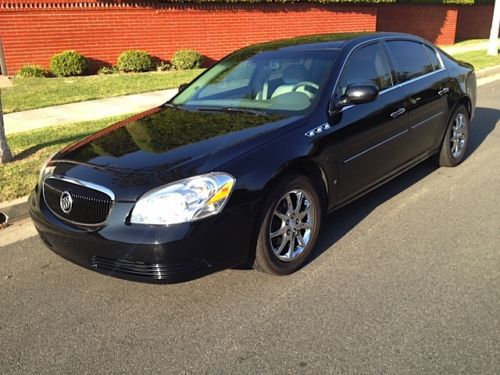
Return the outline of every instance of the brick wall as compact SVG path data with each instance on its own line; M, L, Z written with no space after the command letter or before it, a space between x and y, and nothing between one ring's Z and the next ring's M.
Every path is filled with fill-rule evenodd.
M456 41L459 41L467 39L488 38L489 36L493 14L493 5L478 5L480 6L468 7L461 7L458 15L456 37Z
M4 43L7 66L10 72L15 72L22 64L33 63L48 66L51 55L65 49L75 49L98 64L107 63L114 64L119 53L126 49L142 49L162 59L170 59L174 52L180 49L190 48L198 50L210 61L217 60L233 50L246 45L269 40L311 34L357 31L376 31L376 7L366 6L314 6L306 4L286 5L218 5L198 6L178 5L170 6L160 5L155 7L92 3L58 4L38 4L35 8L14 6L0 8L0 36Z
M377 30L400 32L409 32L423 37L437 44L452 44L455 40L458 10L457 6L429 5L387 5L379 5L377 20Z
M439 44L449 44L454 42L456 37L488 37L489 28L485 19L491 22L492 6L465 7L430 5L406 5L280 4L235 4L189 5L143 4L125 0L121 2L105 0L0 0L0 37L4 44L7 66L10 73L14 73L22 64L33 63L48 67L51 55L66 49L75 49L90 59L92 65L115 64L118 54L127 49L142 49L162 59L169 60L175 51L187 48L196 49L204 55L209 63L240 47L263 41L304 35L339 32L364 31L402 31L417 34ZM475 19L471 24L467 18Z

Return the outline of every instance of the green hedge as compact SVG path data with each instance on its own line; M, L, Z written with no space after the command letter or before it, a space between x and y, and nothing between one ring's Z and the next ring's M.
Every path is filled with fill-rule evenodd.
M152 0L150 1L146 0L146 2L180 3L208 4L223 3L285 3L289 4L294 3L318 3L323 4L338 3L377 4L383 3L398 4L434 4L457 5L471 5L494 4L494 0Z
M85 71L87 67L87 62L84 56L76 51L72 50L67 50L54 55L51 57L50 66L50 71L56 76L66 77L71 76L77 76L82 75Z
M178 50L173 56L171 60L171 64L177 69L181 70L190 69L196 69L201 68L203 61L203 56L196 51L192 50Z
M138 50L127 50L120 54L117 60L117 68L122 71L127 72L144 72L149 71L153 69L153 60L151 56L146 51Z

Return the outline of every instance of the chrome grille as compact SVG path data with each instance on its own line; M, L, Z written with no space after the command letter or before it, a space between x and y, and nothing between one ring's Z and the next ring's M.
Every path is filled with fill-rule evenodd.
M50 177L44 180L43 189L44 200L47 206L55 215L64 220L79 225L99 225L104 223L108 216L113 204L113 199L107 194L101 191L64 179ZM72 201L71 208L68 212L64 204L61 204L61 197L64 193L69 193Z

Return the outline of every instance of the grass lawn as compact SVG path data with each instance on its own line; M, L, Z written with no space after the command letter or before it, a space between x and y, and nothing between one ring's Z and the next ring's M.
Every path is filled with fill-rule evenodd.
M488 43L489 41L489 39L471 39L463 41L454 44L452 45L443 45L443 47L458 46L468 46L478 44Z
M102 75L62 78L27 78L23 79L13 78L14 87L2 90L3 112L8 113L87 100L145 92L178 87L182 83L187 83L201 73L204 69L196 69L192 70L157 72Z
M10 146L16 161L0 166L0 202L7 201L26 195L33 189L37 182L40 168L44 161L53 153L60 149L67 144L80 139L117 121L128 116L122 116L87 122L44 128L27 132L16 133L7 137Z
M496 56L491 56L487 55L485 50L479 50L477 51L473 51L462 53L457 54L453 54L453 57L459 60L465 61L472 64L475 68L476 71L482 69L495 66L500 65L500 54Z

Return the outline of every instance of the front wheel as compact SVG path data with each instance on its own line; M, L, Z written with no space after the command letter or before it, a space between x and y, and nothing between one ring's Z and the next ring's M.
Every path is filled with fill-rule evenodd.
M256 250L254 266L258 270L277 275L284 275L292 273L299 269L303 265L314 248L318 235L321 222L321 213L320 200L313 182L305 176L290 176L279 183L271 192L264 205L264 216L258 236Z
M453 167L461 163L465 155L465 152L468 144L469 136L469 115L464 105L460 105L454 112L451 118L441 149L439 156L439 166Z

